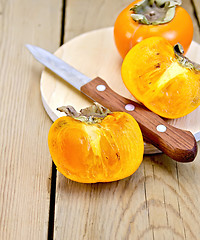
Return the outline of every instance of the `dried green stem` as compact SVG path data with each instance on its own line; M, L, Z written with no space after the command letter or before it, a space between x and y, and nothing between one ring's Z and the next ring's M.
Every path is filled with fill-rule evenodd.
M110 110L107 109L101 105L95 102L94 105L91 106L84 109L81 109L79 114L72 106L64 106L57 108L58 111L66 113L66 115L83 122L90 124L98 123L102 121L105 117L111 113Z
M184 50L181 44L179 43L177 43L174 47L174 52L177 59L179 63L180 64L184 67L189 69L191 70L200 71L200 65L192 61L183 55L184 51Z
M131 15L131 16L135 22L136 21L142 24L149 25L157 25L167 23L171 21L174 18L176 6L180 6L183 2L180 0L143 0L131 7L130 11L134 11Z

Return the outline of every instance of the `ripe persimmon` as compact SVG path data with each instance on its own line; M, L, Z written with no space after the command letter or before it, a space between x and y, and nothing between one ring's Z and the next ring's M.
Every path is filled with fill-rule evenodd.
M67 111L69 116L65 116L61 117L54 122L49 131L48 142L50 153L57 168L65 177L75 181L84 183L107 182L118 180L129 176L137 170L141 163L143 158L144 146L142 134L138 124L132 116L124 112L118 112L110 113L106 112L100 108L93 108L92 113L90 108L86 110L82 110L82 114L78 114L74 111L68 110L73 108L68 107L61 111Z
M126 86L135 98L152 111L163 117L172 119L184 116L196 109L200 104L200 66L197 64L192 62L183 55L183 50L180 44L176 44L174 48L164 37L152 37L142 41L133 47L128 53L124 59L121 70L123 80Z
M122 57L123 58L133 46L144 39L155 36L160 36L165 38L173 45L179 42L183 47L186 53L190 45L193 37L193 25L191 17L185 9L181 7L181 0L136 0L124 9L118 16L115 22L114 29L114 37L117 49Z

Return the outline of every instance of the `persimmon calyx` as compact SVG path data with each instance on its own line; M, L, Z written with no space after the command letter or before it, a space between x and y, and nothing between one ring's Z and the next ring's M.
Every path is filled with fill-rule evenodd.
M130 11L134 11L131 15L131 16L133 20L142 24L149 25L157 25L167 23L171 21L174 18L176 6L180 6L183 2L180 0L143 0L131 7Z
M66 113L66 115L74 118L75 119L88 124L100 123L107 115L111 114L111 111L98 103L94 102L95 103L91 106L80 110L80 113L77 112L72 106L68 105L69 106L64 106L57 108L58 111Z
M190 69L191 70L200 71L200 65L192 61L183 55L184 51L184 50L181 44L179 43L177 43L174 47L174 51L177 61L178 59L179 64L186 68Z

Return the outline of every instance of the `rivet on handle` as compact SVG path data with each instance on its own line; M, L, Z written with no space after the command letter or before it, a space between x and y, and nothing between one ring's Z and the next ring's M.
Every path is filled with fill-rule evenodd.
M158 132L165 132L167 130L166 126L162 125L158 125L156 128Z
M105 91L106 87L105 85L97 85L96 89L101 92L104 91Z
M132 104L127 104L126 106L125 104L125 109L128 111L134 111L135 110L135 106Z

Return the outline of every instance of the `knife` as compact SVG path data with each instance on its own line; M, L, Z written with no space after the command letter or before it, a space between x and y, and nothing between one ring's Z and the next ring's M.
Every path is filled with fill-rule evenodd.
M145 141L152 144L175 161L182 162L190 162L194 160L197 154L197 144L195 138L191 132L173 127L156 114L152 112L142 105L129 99L123 97L112 90L104 80L99 77L91 79L80 72L65 62L49 52L39 47L28 44L25 46L39 62L62 78L71 85L83 93L91 99L99 103L113 112L116 111L123 111L128 113L133 116L138 123L140 127Z

